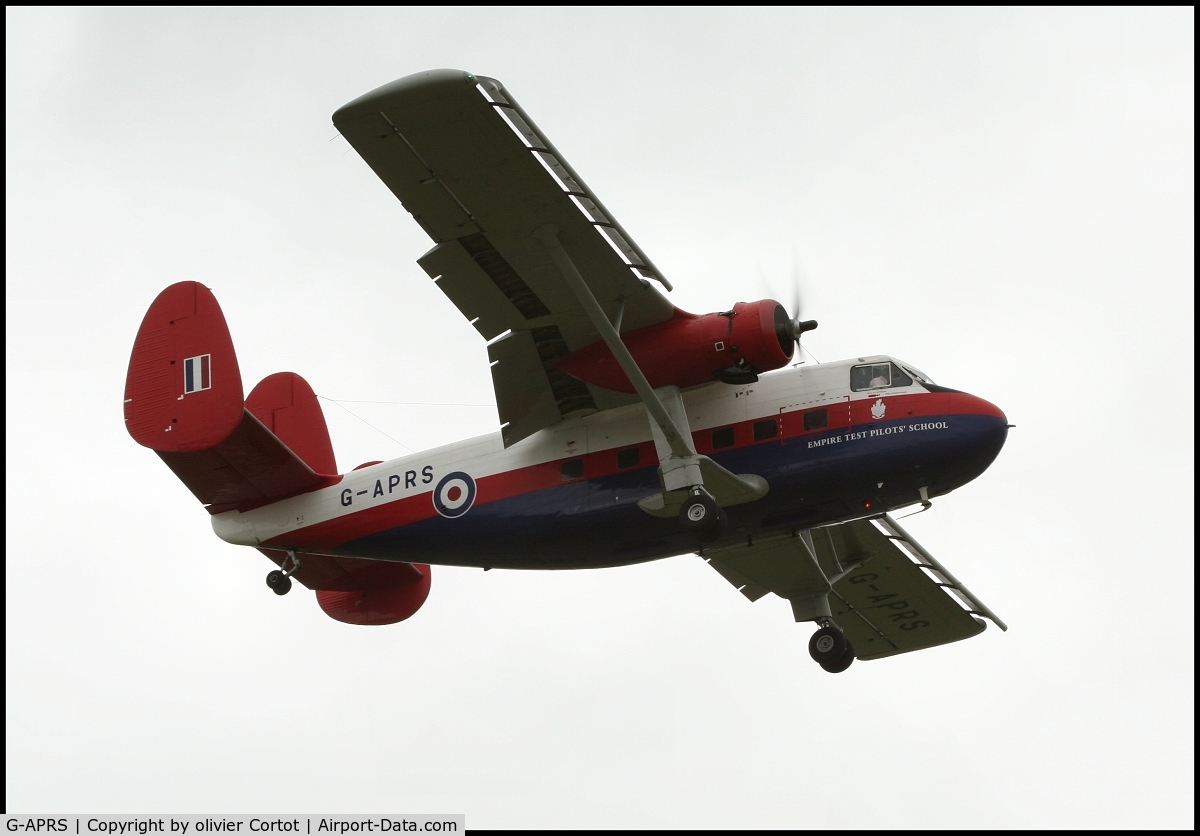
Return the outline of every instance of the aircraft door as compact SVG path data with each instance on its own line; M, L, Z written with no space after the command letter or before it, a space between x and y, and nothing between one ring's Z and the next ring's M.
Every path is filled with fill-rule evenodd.
M809 398L780 408L781 430L784 438L792 438L815 433L825 433L848 428L851 422L851 410L850 395L823 395L819 397Z
M570 517L586 512L590 506L589 491L589 479L593 468L589 459L588 429L584 423L578 422L568 427L551 430L551 443L554 456L555 470L560 481L560 487L554 492L556 496L556 513L561 516Z
M829 413L829 429L849 429L852 422L852 404L850 395L844 395L830 400L827 406Z

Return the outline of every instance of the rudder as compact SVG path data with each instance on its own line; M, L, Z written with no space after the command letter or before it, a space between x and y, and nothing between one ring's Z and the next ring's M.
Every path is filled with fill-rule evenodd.
M241 422L244 408L242 384L232 341L222 312L212 292L202 284L190 281L174 284L162 291L151 305L140 326L130 360L124 396L124 416L129 434L140 444L160 452L189 452L214 447L233 433Z
M305 379L293 372L281 372L269 376L256 385L246 400L246 408L314 471L325 474L338 473L334 452L324 415L316 395Z

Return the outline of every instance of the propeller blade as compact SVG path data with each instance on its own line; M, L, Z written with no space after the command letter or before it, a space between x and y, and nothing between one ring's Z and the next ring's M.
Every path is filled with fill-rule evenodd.
M801 344L801 335L818 327L818 322L814 320L802 320L802 314L801 299L802 269L795 246L792 247L792 314L791 327L793 336L795 340L797 349L803 354L804 350Z
M792 251L792 286L791 311L794 321L799 321L801 314L801 279L799 262L794 245Z

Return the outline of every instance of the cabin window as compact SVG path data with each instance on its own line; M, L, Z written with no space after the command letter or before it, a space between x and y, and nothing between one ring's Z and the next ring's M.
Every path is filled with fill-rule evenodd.
M851 369L851 389L854 391L911 386L913 382L911 378L894 363L877 363L865 365L856 366Z
M639 447L630 447L617 451L616 460L618 469L627 469L635 467L639 464L640 458Z
M561 476L563 481L567 481L580 478L584 476L584 461L581 457L564 461L561 466Z
M733 446L735 442L735 435L733 427L724 427L712 431L712 448L715 450Z
M753 437L755 441L767 440L776 436L778 431L777 421L774 419L755 422L753 426Z
M823 408L807 411L803 417L803 422L804 430L809 431L820 429L828 426L828 410Z

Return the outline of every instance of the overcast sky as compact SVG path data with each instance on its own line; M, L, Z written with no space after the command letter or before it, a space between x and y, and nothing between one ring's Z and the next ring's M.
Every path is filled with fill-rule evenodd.
M6 802L9 812L466 812L468 826L1193 827L1194 11L738 10L6 10L6 71ZM886 352L999 405L1017 427L991 470L905 525L1011 626L958 644L823 673L805 652L810 633L774 595L751 605L694 555L596 572L535 573L436 568L427 606L401 625L359 629L329 620L304 588L278 599L262 583L270 562L213 536L208 516L156 456L126 436L120 403L130 348L143 312L161 288L186 278L212 287L227 314L247 387L270 372L296 370L328 399L477 405L324 404L341 468L497 430L484 343L414 263L432 244L330 124L335 108L388 80L442 66L500 78L672 282L676 305L700 313L787 290L794 251L805 270L805 315L821 322L805 343L821 361Z

